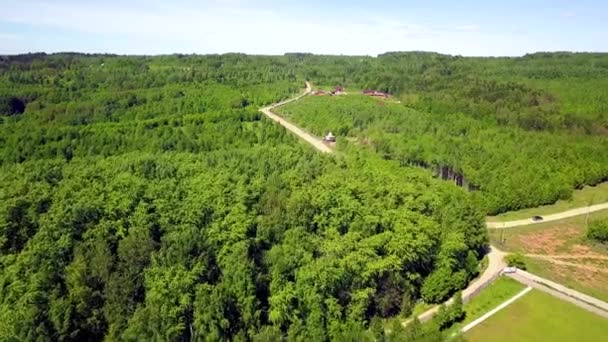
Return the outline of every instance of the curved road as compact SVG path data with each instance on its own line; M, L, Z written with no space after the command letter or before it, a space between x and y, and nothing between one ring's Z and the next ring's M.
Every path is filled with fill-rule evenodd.
M472 281L467 288L462 291L463 299L465 302L471 299L498 277L506 266L504 259L505 253L494 246L490 246L490 251L488 254L488 266L480 276ZM306 91L298 96L260 109L260 111L272 120L280 124L310 144L322 153L332 153L333 151L330 147L323 143L322 140L310 134L271 111L273 109L291 102L296 101L310 93L312 88L310 82L306 81ZM596 299L577 292L558 284L525 272L518 272L518 275L510 275L514 278L533 287L540 288L538 283L542 282L546 284L549 283L555 290L555 286L558 286L564 290L558 292L551 289L545 290L547 292L561 293L561 296L567 296L570 301L579 301L578 305L582 307L590 304L590 297L595 307L592 311L597 310L598 307L604 309L608 304ZM528 219L505 222L486 222L488 228L501 229L552 221L558 220L601 210L608 209L608 203L604 203L586 207L574 209L555 214L545 215L542 221L535 221ZM437 312L440 307L437 306L430 309L418 316L419 320L423 322L430 320ZM451 299L446 304L451 304ZM402 324L408 324L407 320ZM580 298L579 294L585 296ZM559 297L560 295L553 294Z
M488 265L482 274L471 282L468 287L462 291L463 302L467 302L480 292L483 289L495 280L501 273L506 266L504 260L505 253L494 246L490 246L490 252L487 254L488 258ZM431 319L439 310L439 305L432 308L419 315L418 318L421 322L425 322ZM446 302L447 305L451 305L452 299L451 299ZM403 323L407 325L407 322Z
M286 120L272 111L275 108L296 101L310 93L312 88L310 82L306 81L306 91L302 94L295 97L260 109L260 111L272 120L278 123L314 147L322 153L331 153L334 151L320 139L312 135Z

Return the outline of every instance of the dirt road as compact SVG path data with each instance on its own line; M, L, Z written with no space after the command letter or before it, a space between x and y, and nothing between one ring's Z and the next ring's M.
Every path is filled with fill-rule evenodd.
M497 229L509 228L539 223L559 220L575 216L582 215L593 212L608 209L608 203L603 203L585 207L573 209L558 213L543 216L543 220L537 221L532 220L532 218L512 221L502 222L486 222L488 228Z
M298 100L309 93L312 88L310 82L306 81L306 91L302 94L294 98L277 103L261 109L259 110L272 120L278 123L311 145L322 153L331 153L334 151L319 138L312 135L286 120L272 111L275 108Z

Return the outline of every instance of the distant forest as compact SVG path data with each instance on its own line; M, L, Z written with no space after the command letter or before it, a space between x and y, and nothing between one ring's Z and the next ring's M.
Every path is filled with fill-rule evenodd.
M569 197L573 188L604 181L608 175L606 132L608 127L608 54L536 54L518 58L468 58L416 52L383 54L379 58L290 54L282 56L213 55L127 56L67 54L36 54L0 57L0 340L73 341L194 340L289 341L443 339L440 322L416 330L398 329L417 303L440 303L456 293L476 276L488 243L484 215ZM386 105L362 96L306 98L281 110L318 135L335 130L340 154L323 156L259 114L258 108L301 92L305 79L319 85L385 91L394 95ZM470 180L475 192L437 178L429 168L446 167ZM393 318L394 328L383 328Z
M345 146L355 137L360 145L366 145L385 158L430 169L475 191L480 206L489 214L553 203L558 200L570 198L574 189L608 180L608 91L608 54L539 53L519 58L466 58L420 53L388 53L368 62L367 72L357 70L366 59L343 58L341 64L352 66L344 72L345 78L323 77L320 70L310 77L321 85L341 84L359 93L359 89L372 89L393 94L390 102L361 96L331 97L311 97L279 109L282 114L320 136L331 130Z

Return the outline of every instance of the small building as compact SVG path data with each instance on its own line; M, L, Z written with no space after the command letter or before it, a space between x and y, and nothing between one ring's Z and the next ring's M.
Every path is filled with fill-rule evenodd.
M344 88L340 86L337 86L333 89L335 90L332 90L330 94L333 95L340 95L344 93Z
M336 141L336 137L331 133L333 132L329 132L323 139L324 142L334 142Z
M363 90L362 94L369 96L383 97L388 98L389 96L389 94L382 92L381 92L374 90Z

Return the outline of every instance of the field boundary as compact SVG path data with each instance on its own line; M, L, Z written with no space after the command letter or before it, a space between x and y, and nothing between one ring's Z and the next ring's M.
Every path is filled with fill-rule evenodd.
M570 302L586 310L597 314L608 319L608 303L594 297L582 293L555 282L538 276L522 270L518 269L516 273L507 274L509 277L525 285L527 285L548 293L556 297Z
M461 330L462 333L464 333L478 325L498 312L511 304L529 292L534 289L532 287L528 286L514 296L502 303L498 306L465 326Z

